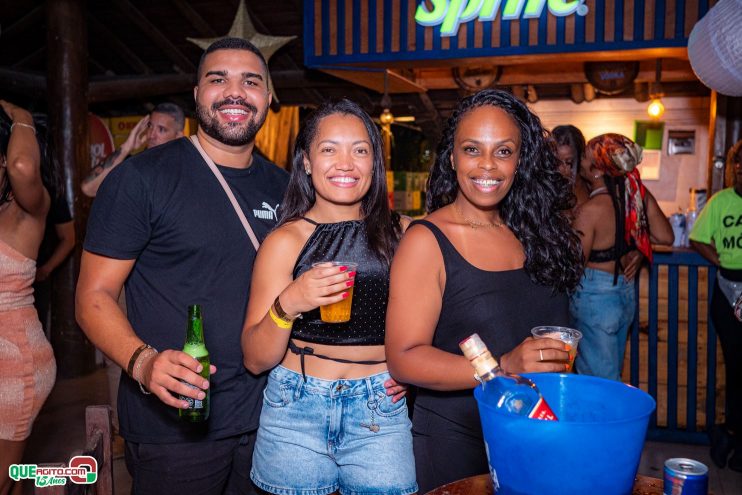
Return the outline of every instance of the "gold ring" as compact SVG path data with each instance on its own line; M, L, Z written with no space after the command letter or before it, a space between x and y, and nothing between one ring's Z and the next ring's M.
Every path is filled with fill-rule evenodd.
M539 349L540 359L541 362L545 361L544 360L543 354L543 350L541 349Z

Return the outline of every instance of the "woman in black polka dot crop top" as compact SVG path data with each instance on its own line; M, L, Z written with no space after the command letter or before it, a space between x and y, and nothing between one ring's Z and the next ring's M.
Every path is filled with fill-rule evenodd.
M292 164L293 168L278 227L264 240L255 262L249 303L242 339L245 366L254 374L271 370L265 391L251 477L258 487L271 493L354 491L408 495L417 491L410 428L403 388L387 374L384 339L390 263L402 231L402 221L388 206L385 170L379 132L371 119L357 104L345 99L322 104L308 119L297 137ZM342 323L322 322L319 308L352 297L350 321ZM288 458L312 469L275 469ZM330 261L343 262L333 266Z

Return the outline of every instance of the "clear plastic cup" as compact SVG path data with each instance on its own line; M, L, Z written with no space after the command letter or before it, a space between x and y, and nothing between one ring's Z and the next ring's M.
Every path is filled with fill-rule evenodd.
M336 303L325 305L320 307L320 313L322 321L328 323L339 323L348 322L351 317L351 310L354 286L342 291L348 293L348 297ZM347 267L347 272L353 272L357 271L357 263L341 261L326 261L313 263L311 267L318 267L343 266Z
M554 326L540 326L532 328L531 333L535 339L550 338L562 341L570 346L568 367L567 371L572 371L574 362L577 352L578 344L582 337L582 333L578 330L566 327Z

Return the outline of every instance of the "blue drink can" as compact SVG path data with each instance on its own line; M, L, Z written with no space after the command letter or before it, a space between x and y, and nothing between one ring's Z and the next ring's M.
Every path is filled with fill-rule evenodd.
M666 461L664 467L664 476L663 495L707 495L708 491L708 470L707 466L700 462L695 460L684 458L673 458Z

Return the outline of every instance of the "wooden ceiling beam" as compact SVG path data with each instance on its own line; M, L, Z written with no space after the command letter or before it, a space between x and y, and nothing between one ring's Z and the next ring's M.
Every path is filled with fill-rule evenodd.
M174 5L180 14L182 14L194 28L198 31L199 37L209 38L219 36L216 32L190 4L187 0L170 0Z
M115 36L103 23L96 18L88 10L86 18L91 31L91 35L97 40L101 41L105 44L131 68L136 72L144 74L150 74L154 72L143 60L130 49L128 45Z
M4 91L16 93L36 98L43 99L46 95L46 76L36 73L0 67L0 86Z
M587 82L583 62L569 62L557 63L511 65L502 67L502 73L496 85L504 86L526 84L570 84ZM415 81L420 85L429 90L448 89L458 88L450 68L429 68L415 70ZM661 79L664 82L683 82L698 81L688 61L679 60L663 60L663 67ZM636 79L637 82L655 81L655 61L640 61L640 69Z
M418 83L401 75L394 71L389 70L385 71L388 75L385 82L385 72L382 70L354 70L351 68L348 70L320 69L324 72L333 76L372 90L377 92L383 95L386 83L389 94L402 93L425 92L426 88Z
M127 0L111 0L118 10L145 34L161 50L184 72L195 72L196 68L195 64L176 46L139 10Z
M12 24L2 29L2 36L5 44L8 39L12 38L18 34L31 29L38 30L39 26L45 22L43 4L31 10L21 18Z
M530 54L528 55L517 55L482 57L441 59L442 60L412 60L369 62L360 62L356 64L342 64L351 69L355 65L367 68L371 67L380 68L392 68L397 69L446 67L450 68L465 65L507 65L554 63L555 54ZM687 47L673 47L671 48L650 48L627 50L612 50L570 53L558 53L560 62L621 61L654 60L658 58L688 60ZM495 48L492 53L497 53Z
M46 46L41 46L36 50L23 58L12 64L12 67L19 69L25 67L23 66L32 65L38 62L43 62L46 50Z
M89 64L93 67L98 71L102 73L111 74L115 74L115 72L109 67L104 66L103 64L93 57L89 55L88 60Z
M91 78L89 85L89 94L88 98L90 103L97 103L129 99L137 99L192 91L195 79L195 74L169 74L165 75L157 75L122 77Z

